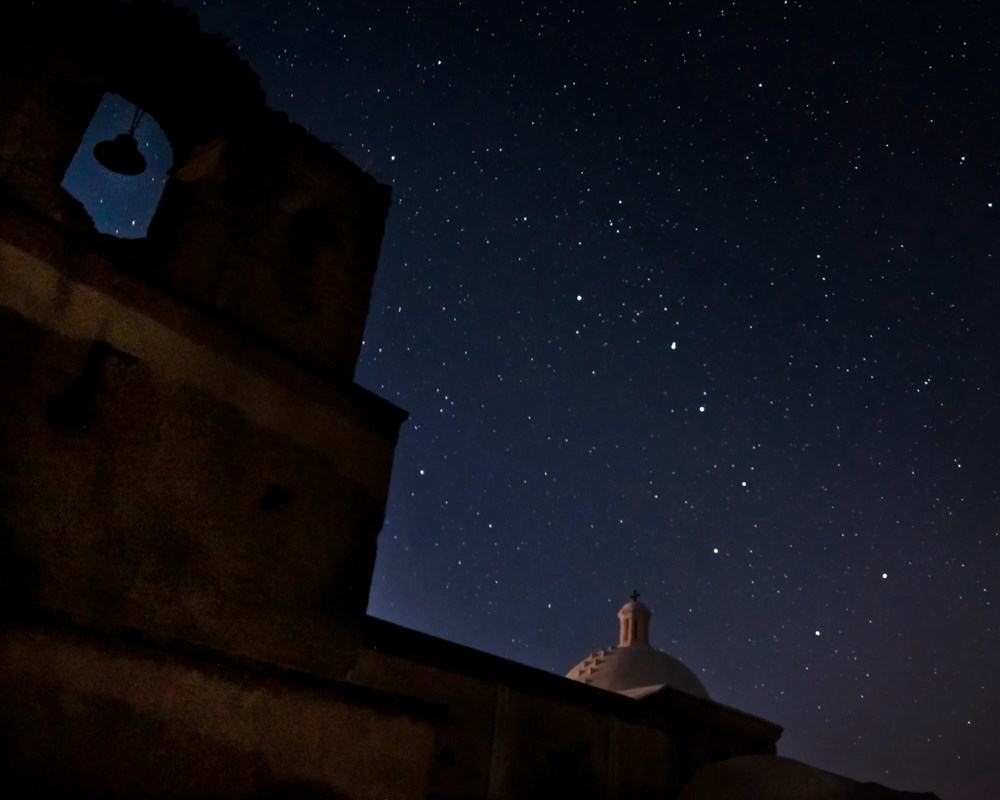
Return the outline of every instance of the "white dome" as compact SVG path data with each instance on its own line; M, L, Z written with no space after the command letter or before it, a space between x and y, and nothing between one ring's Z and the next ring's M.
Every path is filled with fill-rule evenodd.
M707 690L694 673L680 661L645 644L636 644L622 647L616 646L596 651L576 665L566 676L600 688L625 694L635 697L644 696L666 685L699 697L708 698Z
M620 610L621 629L619 645L595 651L581 661L567 674L569 678L601 688L638 698L667 686L701 698L709 698L707 690L694 673L679 660L650 646L648 642L648 624L651 613L645 605L634 600Z

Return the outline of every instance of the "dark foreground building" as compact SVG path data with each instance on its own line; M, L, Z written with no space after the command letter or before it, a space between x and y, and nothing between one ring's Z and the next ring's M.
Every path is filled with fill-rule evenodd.
M190 14L152 2L36 4L16 0L0 10L0 375L0 793L3 797L164 798L651 798L700 797L696 775L720 798L741 769L777 769L778 726L665 684L632 696L528 668L366 617L366 605L396 440L405 412L353 383L390 191L310 134L265 107L257 80L222 39L200 34ZM140 113L169 139L169 174L145 236L129 240L97 232L92 213L62 185L72 162L126 174L153 169L135 136ZM96 110L109 99L135 107L134 123L115 137L80 146Z

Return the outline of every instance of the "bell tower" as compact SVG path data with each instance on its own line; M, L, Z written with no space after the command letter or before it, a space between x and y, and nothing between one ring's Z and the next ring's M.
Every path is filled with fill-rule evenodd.
M220 37L201 34L191 13L149 0L60 4L56 15L44 4L15 0L0 31L0 329L5 357L0 414L0 597L5 619L58 621L81 630L119 631L156 641L172 641L335 678L343 677L355 658L385 506L395 443L405 412L353 383L391 191L309 133L266 107L257 77ZM98 232L84 207L60 185L77 150L95 172L110 166L123 193L144 158L134 123L123 139L81 149L81 137L107 93L117 95L154 120L170 140L173 165L145 237L126 240Z

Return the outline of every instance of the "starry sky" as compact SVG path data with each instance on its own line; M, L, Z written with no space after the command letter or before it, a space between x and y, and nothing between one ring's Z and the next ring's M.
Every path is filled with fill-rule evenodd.
M207 30L223 32L260 76L268 101L394 189L357 381L411 412L400 440L370 603L371 614L556 673L564 673L591 650L618 642L616 612L635 588L653 611L651 642L694 668L714 698L785 726L778 752L836 772L957 800L1000 796L1000 608L996 599L1000 561L998 306L998 14L990 2L797 2L789 0L646 2L378 2L187 0Z

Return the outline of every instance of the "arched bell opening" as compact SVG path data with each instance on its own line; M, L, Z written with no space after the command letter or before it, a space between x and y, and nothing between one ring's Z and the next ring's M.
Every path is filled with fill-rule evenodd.
M162 195L173 158L173 152L169 139L152 116L123 97L109 92L103 96L60 185L84 206L99 232L125 239L135 239L145 237Z

